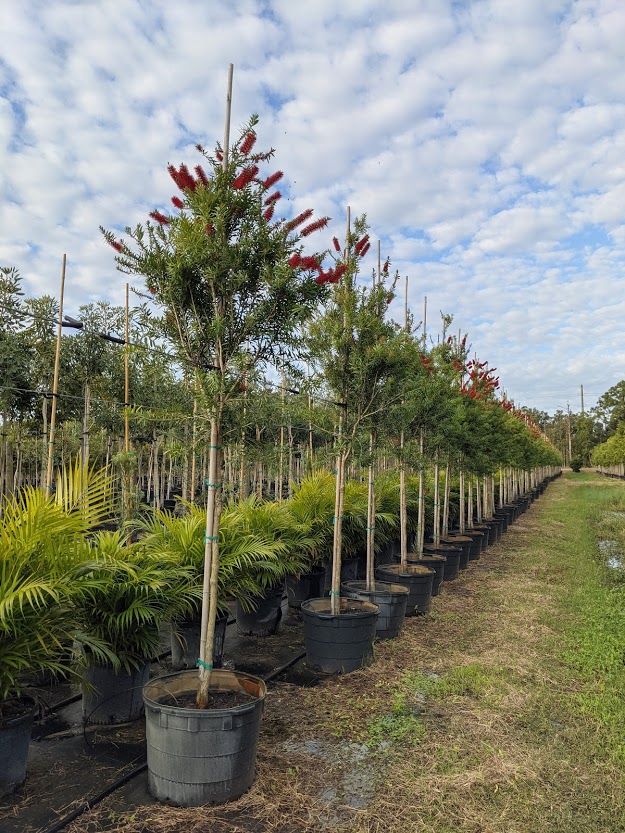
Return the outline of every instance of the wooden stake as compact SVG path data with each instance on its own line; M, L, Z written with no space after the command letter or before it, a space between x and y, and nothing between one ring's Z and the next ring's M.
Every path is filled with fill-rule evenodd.
M125 415L124 419L125 435L125 451L127 454L130 450L129 421L129 416L128 409L130 405L129 378L129 284L126 282L125 291L125 352L124 361L125 383Z
M224 136L224 141L222 151L222 170L227 170L229 155L230 127L231 117L232 97L233 75L233 64L229 64L228 74L226 106Z
M60 359L64 293L66 270L66 254L63 254L60 292L59 315L58 323L53 381L52 398L49 433L46 478L46 494L50 495L52 486L53 466L56 426L56 402L58 394L58 386Z

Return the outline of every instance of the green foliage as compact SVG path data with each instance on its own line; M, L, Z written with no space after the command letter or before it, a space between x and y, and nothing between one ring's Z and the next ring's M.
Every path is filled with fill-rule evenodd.
M19 696L24 674L46 670L58 674L71 672L71 645L77 637L96 655L110 658L109 649L97 638L78 633L77 603L92 604L97 585L90 568L92 552L85 534L101 520L106 507L107 492L110 484L105 473L86 470L76 464L73 469L63 472L54 497L47 497L43 490L28 488L8 500L4 508L3 522L0 526L0 701Z
M580 457L573 457L570 462L570 467L573 472L580 472L583 466L584 462Z

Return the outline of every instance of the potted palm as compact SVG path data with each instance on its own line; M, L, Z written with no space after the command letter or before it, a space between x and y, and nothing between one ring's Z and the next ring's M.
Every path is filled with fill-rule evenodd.
M220 533L222 506L222 428L225 408L245 383L246 374L264 365L287 364L298 352L302 325L326 294L326 284L336 275L322 270L323 255L303 255L303 241L328 223L327 217L312 222L310 209L287 222L273 217L281 194L274 188L283 172L261 175L260 168L274 154L255 152L257 117L252 118L231 147L228 136L212 155L198 145L205 167L169 166L169 173L180 192L171 199L176 211L171 215L155 209L147 225L127 230L125 241L103 230L107 242L116 249L119 269L143 277L155 303L162 309L162 329L206 400L210 425L200 657L195 696L191 697L193 671L149 684L144 691L148 724L148 767L150 788L157 798L186 805L222 802L236 797L252 785L256 742L264 696L264 684L258 678L213 669L213 640L219 605ZM216 734L233 753L217 755L203 744L201 754L184 727L192 724L212 737ZM184 742L189 771L178 770L179 757L169 753ZM187 691L186 707L179 709L181 686ZM155 744L170 751L163 754L153 752ZM232 766L241 771L232 778Z
M0 795L13 791L25 779L27 754L34 713L34 702L24 694L24 680L27 675L44 672L62 676L75 674L71 646L77 637L96 657L110 657L110 651L97 639L81 633L75 613L77 600L91 600L98 584L90 572L90 551L84 535L107 514L108 479L105 473L86 470L80 465L59 473L55 495L47 497L43 490L28 487L6 500L0 532Z
M94 587L88 599L84 597L73 601L81 632L107 647L109 656L105 660L86 646L83 650L83 717L90 722L108 724L128 722L143 715L142 688L148 679L150 664L159 653L159 633L163 623L186 615L198 605L201 593L191 568L163 552L156 554L148 551L141 543L126 544L123 532L97 532L89 542L91 571Z

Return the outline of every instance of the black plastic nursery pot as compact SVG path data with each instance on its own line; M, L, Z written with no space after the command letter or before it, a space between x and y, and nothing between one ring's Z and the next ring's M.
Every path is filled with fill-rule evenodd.
M435 571L435 576L433 580L432 593L433 597L439 595L443 584L446 561L446 555L420 555L413 553L408 553L408 565L418 565L427 567Z
M358 576L359 567L361 559L356 557L342 559L341 564L341 582L357 580ZM318 595L328 594L332 586L332 562L327 560L323 562L325 571L323 594Z
M343 597L339 599L340 610L338 614L331 614L331 599L326 597L304 601L301 607L303 616L304 634L307 664L313 669L325 673L348 673L363 667L371 661L373 656L373 643L376 633L376 625L379 612L378 606L368 601Z
M143 694L146 716L148 787L152 795L160 801L184 807L226 803L240 797L252 786L255 776L256 750L266 691L266 685L259 677L238 672L218 670L212 672L210 691L240 693L248 702L228 708L198 709L176 703L193 701L198 683L198 671L184 671L155 678L144 685Z
M200 656L201 622L196 620L172 623L171 632L171 657L172 667L176 670L192 669L196 667L197 661ZM221 668L223 661L223 654L225 637L228 618L227 612L218 616L216 622L213 649L213 668Z
M141 661L140 666L129 673L123 669L116 670L111 664L89 664L82 673L83 682L82 689L82 711L84 721L91 724L110 725L129 722L140 718L143 714L142 689L149 677L150 661Z
M472 539L462 536L458 536L450 538L442 538L436 554L445 554L446 548L451 547L460 550L459 570L463 570L468 569L470 557L470 551L472 543ZM424 549L428 552L433 552L435 548L433 544L427 544Z
M459 529L449 531L448 536L451 540L457 537L470 537L473 541L473 545L471 548L469 557L470 561L479 559L481 552L485 545L484 542L484 533L481 531L474 528L468 529L461 533Z
M244 610L241 604L237 600L236 613L237 628L242 635L267 636L275 632L282 617L282 611L281 607L284 594L284 584L282 583L278 586L266 589L261 597L254 597L255 610L248 612Z
M483 523L474 522L472 529L479 532L483 533L482 546L482 552L495 541L495 535L487 524Z
M400 584L394 584L376 580L375 590L367 590L366 581L360 580L341 583L341 592L345 597L365 600L377 605L379 610L376 626L376 638L382 640L395 638L400 634L405 616L409 592L408 588Z
M289 607L296 609L301 608L301 604L308 599L321 597L323 593L326 575L326 570L320 567L298 576L287 576L286 581L286 587L288 603Z
M490 531L490 544L498 542L501 538L502 532L502 524L499 518L494 517L483 519L483 524L489 527Z
M497 510L495 513L495 517L501 521L502 529L502 534L506 533L508 530L510 519L508 512Z
M25 781L27 769L27 761L33 723L36 711L36 703L31 697L22 697L16 704L15 711L3 719L0 723L0 798L13 792Z
M427 613L431 608L432 589L435 576L435 572L432 568L420 565L409 565L403 568L401 564L393 564L378 568L375 575L382 580L393 583L399 583L409 588L410 593L407 601L406 616L412 616Z

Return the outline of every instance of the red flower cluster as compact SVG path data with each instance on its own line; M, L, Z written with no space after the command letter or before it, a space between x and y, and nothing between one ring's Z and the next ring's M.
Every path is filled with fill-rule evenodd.
M223 152L218 149L216 152L215 156L217 160L217 161L222 162L223 160Z
M307 236L319 229L326 227L328 223L330 218L324 217L308 225L301 230L301 236Z
M315 279L318 284L322 285L326 283L330 283L337 284L340 280L347 270L347 265L340 263L334 269L330 268L328 272L324 272L317 258L313 256L301 256L295 252L289 259L290 266L295 269L299 268L310 271L317 271L318 275Z
M499 386L499 378L494 376L496 368L486 369L487 362L479 363L475 360L467 363L465 370L469 373L469 380L461 388L461 392L473 399L487 399Z
M261 183L266 191L271 187L283 177L283 171L277 171Z
M308 209L298 215L292 220L285 224L285 229L287 233L291 231L311 217L313 213L313 209Z
M174 195L171 199L171 200L174 206L180 209L184 209L184 203L179 197L175 196Z
M208 186L209 182L208 178L201 165L198 165L194 168L198 179L205 187Z
M185 164L181 164L178 170L174 166L170 164L167 169L171 177L180 190L183 191L187 189L191 191L195 191L197 186L197 182L190 173L186 165Z
M267 198L264 202L265 205L270 205L280 199L282 195L279 191L275 191L271 196Z
M369 235L367 234L362 238L355 244L354 251L357 257L361 257L366 254L370 247L369 239Z
M268 222L273 218L274 210L274 205L272 204L267 207L263 213L263 218Z
M205 227L205 232L207 236L208 236L212 235L214 231L214 227L211 223L207 223Z
M390 263L391 262L387 259L384 263L382 270L385 275L388 274Z
M157 222L162 225L169 225L171 221L170 218L164 215L157 210L150 212L149 216Z
M109 245L113 248L118 252L120 253L123 251L123 247L122 243L114 240L108 240Z
M255 166L245 167L232 183L232 189L240 190L246 187L257 175L259 171L258 166L254 165Z
M256 141L256 134L253 132L249 132L245 137L242 144L240 149L242 154L247 156L252 149Z
M341 246L337 238L338 237L333 237L333 242L335 250L339 253L341 252Z
M430 374L433 372L433 359L430 357L428 357L424 354L422 354L420 359L422 367Z

